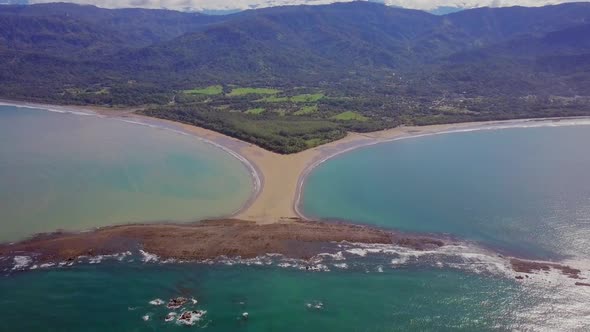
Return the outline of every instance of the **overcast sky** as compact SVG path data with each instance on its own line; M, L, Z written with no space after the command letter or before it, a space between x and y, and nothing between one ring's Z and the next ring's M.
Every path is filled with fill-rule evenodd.
M63 1L84 4L90 4L107 8L125 8L129 7L152 8L160 8L180 10L192 10L196 11L209 10L224 10L257 8L281 5L310 4L325 4L335 2L334 0L60 0ZM488 6L493 7L521 5L522 6L541 6L549 4L555 4L567 2L574 2L577 0L382 0L376 2L384 2L389 5L399 6L407 8L430 10L443 6L469 8ZM55 2L58 0L30 0L29 3L40 3Z

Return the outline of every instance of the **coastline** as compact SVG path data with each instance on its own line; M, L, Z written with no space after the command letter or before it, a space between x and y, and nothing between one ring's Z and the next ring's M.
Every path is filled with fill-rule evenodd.
M310 259L338 243L375 244L393 246L395 248L369 250L397 252L398 248L407 248L428 253L439 252L443 254L462 254L469 245L440 235L410 234L350 223L324 222L306 218L300 208L305 182L309 174L317 167L329 159L360 148L403 139L470 131L573 125L590 125L590 117L528 119L452 124L417 127L400 127L372 133L350 133L343 139L292 155L282 155L267 151L257 146L204 128L135 114L133 109L110 109L9 102L0 99L0 104L49 110L121 120L126 122L168 130L193 137L226 151L250 168L254 179L254 192L244 205L230 217L219 217L214 220L184 224L174 223L131 224L103 227L75 233L58 232L47 234L39 234L29 239L9 244L0 244L0 254L8 258L24 254L31 254L42 262L69 261L89 256L113 255L128 250L145 250L164 259L197 261L226 257L252 258L275 253L299 259ZM567 261L559 262L533 261L517 256L505 255L490 248L479 247L475 255L498 260L510 266L519 280L525 275L541 271L556 270L572 279L579 279L582 267L586 278L587 262Z
M313 170L329 159L357 149L383 143L406 139L445 134L485 130L573 125L590 125L590 117L575 117L541 118L459 123L425 126L405 126L369 133L348 133L345 138L294 154L283 155L265 150L255 145L214 131L191 125L137 114L133 108L122 109L98 107L52 105L5 100L0 99L0 105L34 108L111 118L135 124L171 130L181 134L190 135L206 143L211 144L230 154L247 167L253 180L252 193L247 201L238 209L232 213L218 218L233 218L245 220L252 220L259 224L268 224L280 222L286 222L297 219L312 220L301 209L301 202L306 179Z

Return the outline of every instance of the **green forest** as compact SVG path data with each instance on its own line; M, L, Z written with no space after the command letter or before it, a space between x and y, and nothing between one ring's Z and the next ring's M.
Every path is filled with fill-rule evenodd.
M217 16L161 10L113 10L69 4L7 5L0 8L0 98L62 104L141 108L142 114L206 127L280 153L294 153L341 138L349 131L366 132L406 125L423 125L473 121L590 115L590 23L590 3L575 3L535 8L482 8L439 16L420 11L396 8L366 1L318 6L297 6L269 8Z

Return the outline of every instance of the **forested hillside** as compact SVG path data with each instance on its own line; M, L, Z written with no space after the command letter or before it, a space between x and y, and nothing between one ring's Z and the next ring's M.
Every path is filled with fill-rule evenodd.
M146 114L195 124L217 130L283 153L295 152L342 137L346 131L370 131L405 124L424 124L532 117L590 115L590 3L575 3L535 8L481 8L440 16L420 11L388 7L377 3L355 2L322 6L275 7L222 16L140 9L111 10L67 4L0 6L0 97L60 103L130 106L144 105Z

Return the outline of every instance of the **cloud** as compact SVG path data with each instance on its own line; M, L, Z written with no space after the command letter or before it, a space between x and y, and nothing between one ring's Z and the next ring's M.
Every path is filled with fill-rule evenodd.
M533 7L558 4L568 2L576 2L580 0L385 0L385 4L415 9L430 10L442 7L474 8L481 7L495 7L522 6Z
M314 5L325 4L337 2L333 0L69 0L64 1L82 4L88 4L106 8L131 8L170 9L187 11L251 9L284 5L299 5L303 4ZM415 9L430 10L442 7L448 7L471 8L488 6L493 7L513 6L517 5L524 6L539 6L569 2L573 2L577 0L381 0L388 5ZM30 0L29 3L45 3L54 2L57 0ZM349 2L347 0L338 2Z
M242 10L285 5L294 5L307 4L312 5L327 4L335 2L334 0L69 0L63 1L81 4L93 5L105 8L138 8L161 9L168 9L188 11L219 10L233 10L238 9ZM60 0L30 0L29 3L49 3L58 1Z

